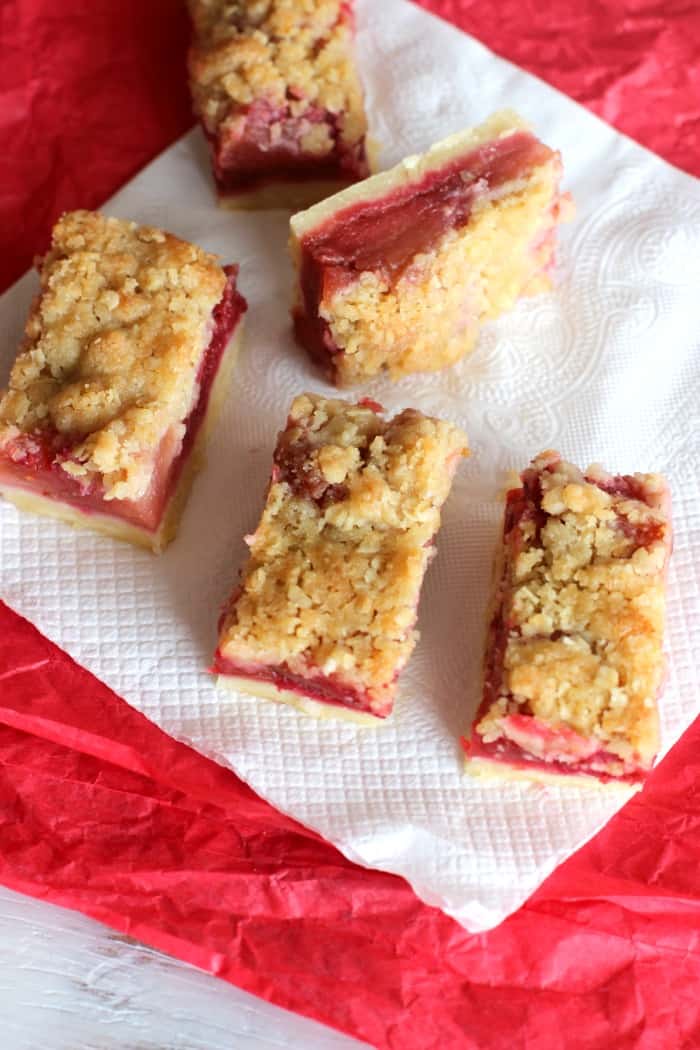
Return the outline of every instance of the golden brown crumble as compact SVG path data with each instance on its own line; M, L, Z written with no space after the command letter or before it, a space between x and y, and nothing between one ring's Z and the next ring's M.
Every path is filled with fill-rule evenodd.
M440 509L448 495L456 462L467 453L466 437L457 427L409 409L386 421L369 407L307 394L294 400L287 427L279 437L272 479L260 525L249 539L250 555L241 586L223 625L219 646L224 657L251 666L286 664L292 673L330 675L357 688L366 689L371 701L379 705L391 700L396 675L407 660L418 638L414 626L421 582L432 552L431 542L440 525Z
M497 199L482 198L475 206L467 226L446 232L436 245L414 257L397 282L372 270L365 271L354 281L319 303L319 315L328 323L335 345L343 352L333 358L340 385L355 383L386 368L392 378L420 371L432 371L451 365L473 349L482 322L508 311L521 296L537 294L552 287L549 269L553 260L558 213L555 206L561 164L556 158L532 172L525 184L521 181L500 188Z
M13 439L19 432L56 431L76 443L62 469L81 479L98 478L103 483L105 499L140 497L149 486L157 447L168 431L175 438L196 397L196 374L209 338L213 309L221 298L227 278L214 256L161 230L87 211L65 213L54 228L51 248L40 265L41 292L34 301L25 329L25 337L0 404L0 442Z
M484 123L438 142L424 154L408 157L393 168L364 180L291 217L290 249L300 276L294 313L301 342L316 340L316 318L326 325L330 342L340 351L327 356L335 381L343 387L385 370L394 378L414 372L435 370L451 365L473 349L481 323L507 312L520 297L537 294L551 287L558 224L573 217L573 200L559 190L562 169L560 156L537 140L524 120L509 110L494 113ZM301 286L306 263L329 223L341 228L345 211L351 226L358 209L369 208L414 185L420 187L428 176L440 171L453 172L455 164L486 148L493 148L515 135L529 158L522 173L492 187L478 179L470 215L459 228L451 229L425 245L394 272L391 267L367 266L354 276L347 267L346 280L329 280L325 296L315 303L306 301L307 290ZM307 346L316 357L321 347Z
M585 475L553 453L544 453L532 463L540 479L544 519L539 523L525 515L506 545L502 591L502 620L509 626L500 696L479 723L476 729L487 743L506 735L500 719L523 710L551 726L564 725L625 760L637 758L648 765L658 749L657 699L665 674L663 643L666 567L671 540L669 499L665 479L655 474L634 474L634 495L615 493L614 479L595 466ZM612 493L599 488L595 480L608 485Z
M195 108L209 131L225 135L238 126L241 110L258 100L265 100L297 120L313 108L325 110L337 116L341 139L348 148L361 141L366 130L362 93L352 56L352 29L342 0L187 0L197 35L189 59L191 85ZM300 141L304 151L322 156L333 151L335 144L328 124L309 121Z

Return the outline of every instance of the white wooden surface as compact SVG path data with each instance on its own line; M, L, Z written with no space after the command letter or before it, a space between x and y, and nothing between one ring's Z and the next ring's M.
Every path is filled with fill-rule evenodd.
M271 1005L224 982L123 937L84 916L0 888L0 1050L273 1050L357 1050L365 1045L332 1030Z

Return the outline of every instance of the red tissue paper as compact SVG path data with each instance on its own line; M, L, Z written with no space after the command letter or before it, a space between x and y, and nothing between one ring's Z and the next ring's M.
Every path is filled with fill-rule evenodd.
M700 3L684 0L582 0L572 4L562 0L501 0L497 3L484 3L479 0L416 0L420 6L454 23L503 57L559 89L638 142L689 173L700 176Z
M272 809L230 773L166 736L0 602L0 881L5 885L79 910L285 1007L306 1014L377 1046L408 1050L543 1050L665 1050L700 1047L700 725L694 725L652 775L646 788L586 847L556 871L522 909L492 932L471 936L440 912L421 903L400 878L354 866L316 835ZM163 0L80 3L76 0L6 0L0 7L0 288L19 276L46 244L51 223L66 208L97 206L192 124L183 70L189 30L183 4ZM544 78L656 152L694 174L700 174L700 8L694 2L638 0L485 4L463 0L424 0L420 5L449 19L505 57Z
M560 1048L588 1050L680 1048L700 1045L700 886L697 875L700 852L700 726L693 727L653 774L643 794L631 801L597 838L561 867L521 910L488 934L470 935L437 910L421 903L401 878L356 867L317 836L272 809L230 773L163 734L6 606L0 606L0 881L9 887L79 910L280 1005L339 1028L378 1047L405 1050Z

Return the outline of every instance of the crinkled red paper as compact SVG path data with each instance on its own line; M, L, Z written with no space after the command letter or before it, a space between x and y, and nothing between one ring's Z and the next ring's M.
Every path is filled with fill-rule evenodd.
M688 732L651 778L643 794L631 802L592 843L561 867L521 910L489 934L470 935L437 910L420 903L403 879L353 866L333 848L262 801L230 773L169 738L0 603L0 881L9 887L80 910L272 1001L342 1029L377 1046L405 1050L554 1048L572 1050L669 1050L700 1045L700 883L700 728Z
M164 735L0 602L0 881L16 889L78 909L283 1006L319 1019L380 1047L402 1050L561 1050L671 1050L700 1047L700 730L696 723L654 773L645 789L593 841L555 873L521 910L489 934L471 936L439 912L420 903L402 879L353 866L319 838L262 802L236 777ZM105 0L97 5L68 0L5 0L0 9L0 287L19 275L45 243L52 221L63 208L97 205L190 125L189 107L182 74L187 28L181 3L170 0ZM504 56L548 80L677 165L700 174L700 7L694 2L637 0L491 4L426 0L421 5L452 20Z

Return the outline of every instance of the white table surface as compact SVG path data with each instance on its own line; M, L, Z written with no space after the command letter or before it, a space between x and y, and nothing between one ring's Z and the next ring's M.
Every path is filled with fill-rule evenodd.
M80 914L0 888L0 1050L266 1050L286 1048L297 1050L352 1050L366 1045L311 1021L271 1005L224 982L125 937Z

